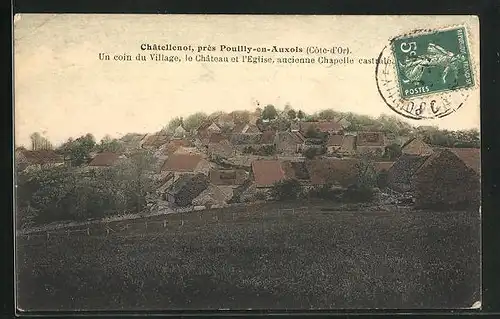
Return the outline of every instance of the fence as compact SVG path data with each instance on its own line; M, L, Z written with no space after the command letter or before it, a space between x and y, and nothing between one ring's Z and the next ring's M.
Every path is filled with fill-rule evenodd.
M219 223L226 222L237 222L241 216L243 221L248 221L252 218L263 223L267 219L274 216L278 217L282 217L286 215L292 216L296 214L305 212L312 207L285 208L281 208L270 210L260 210L250 207L238 210L233 206L230 213L222 213L223 217L219 216L218 210L214 210L211 214L206 211L187 210L176 214L170 214L159 220L142 220L144 221L132 220L104 222L99 224L86 225L83 229L77 226L61 230L53 230L39 231L34 233L18 234L18 237L26 239L42 238L48 240L55 238L78 236L91 237L113 236L128 237L143 236L148 234L152 231L160 232L170 230L182 231L183 227L190 224L195 225L205 225L198 221L205 219L206 222ZM135 235L134 230L137 232Z

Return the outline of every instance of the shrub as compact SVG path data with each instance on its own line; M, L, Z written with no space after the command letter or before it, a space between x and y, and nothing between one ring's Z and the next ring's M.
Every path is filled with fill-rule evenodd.
M367 185L359 185L355 184L348 187L343 193L342 200L346 202L356 203L361 202L372 202L375 196L375 192L373 188Z
M387 170L383 170L378 174L376 183L379 188L382 189L386 188L388 185L388 172Z
M301 186L299 182L295 179L288 179L290 180L285 180L277 182L273 186L270 193L271 197L276 200L286 200L297 199L301 191Z

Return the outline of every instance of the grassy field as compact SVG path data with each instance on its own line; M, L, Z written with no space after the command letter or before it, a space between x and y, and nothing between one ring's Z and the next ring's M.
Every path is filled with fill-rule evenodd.
M351 308L467 308L480 298L480 221L478 212L446 212L392 211L366 212L324 211L318 207L306 212L277 212L274 206L262 206L254 210L235 209L234 220L232 210L185 214L183 227L179 215L168 217L168 227L152 223L146 228L144 221L138 222L127 230L107 234L102 226L95 226L89 235L52 236L47 240L44 236L19 239L17 260L19 305L23 310L98 310L102 309L131 310L250 308L300 309ZM121 229L123 222L111 225L111 229ZM160 221L166 217L156 217L150 221Z

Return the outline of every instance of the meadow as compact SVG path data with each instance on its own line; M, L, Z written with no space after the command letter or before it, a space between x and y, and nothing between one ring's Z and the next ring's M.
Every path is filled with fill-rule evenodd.
M234 208L155 217L133 222L122 221L107 225L93 225L88 234L84 230L47 237L43 234L17 238L18 299L20 308L27 311L60 310L154 310L177 309L293 309L382 308L386 309L467 308L480 299L480 213L467 211L434 212L403 209L346 211L325 209L325 205L318 205L305 210L278 210L276 204L265 204L251 208Z

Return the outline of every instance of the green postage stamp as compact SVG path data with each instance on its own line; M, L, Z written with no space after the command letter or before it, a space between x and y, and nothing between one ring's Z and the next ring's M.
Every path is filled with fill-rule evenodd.
M474 80L470 55L465 26L439 31L430 33L409 35L394 39L392 43L392 50L394 55L397 73L397 80L401 98L406 99L440 92L444 92L473 87Z

